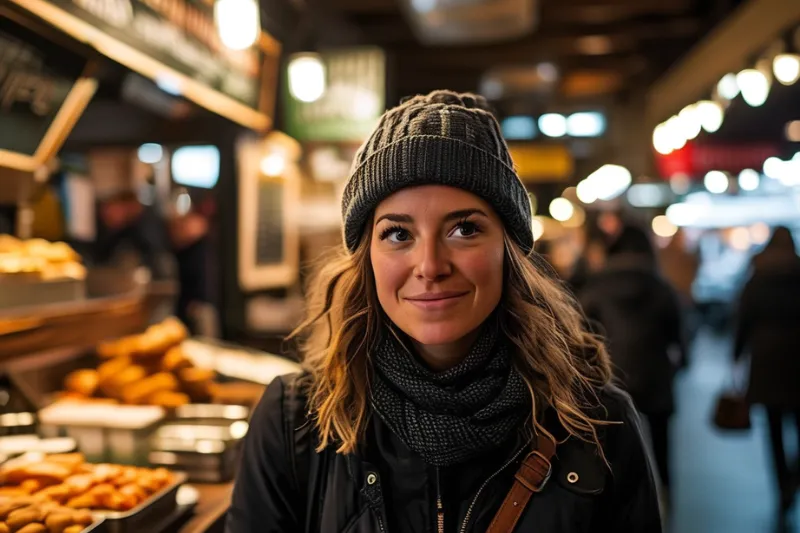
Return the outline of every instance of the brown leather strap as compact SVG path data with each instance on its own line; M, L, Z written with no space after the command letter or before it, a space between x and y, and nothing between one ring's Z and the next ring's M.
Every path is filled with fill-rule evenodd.
M537 438L536 449L528 454L522 462L517 472L511 489L489 527L486 533L512 533L533 494L541 491L549 479L552 470L551 461L555 453L556 445L553 439L541 434Z

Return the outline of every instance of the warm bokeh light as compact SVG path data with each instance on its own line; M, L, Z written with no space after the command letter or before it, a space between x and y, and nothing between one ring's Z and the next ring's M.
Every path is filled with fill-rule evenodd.
M760 71L756 69L746 69L737 74L736 79L743 98L751 107L758 107L764 104L768 98L770 87L769 79Z
M716 194L721 194L727 191L729 184L728 176L723 172L714 170L707 173L704 178L704 185L709 192Z
M773 61L773 72L777 80L784 85L793 85L800 77L800 56L793 54L778 54Z
M766 243L769 239L771 235L771 231L769 226L766 223L760 222L750 226L749 230L750 234L750 238L753 244L758 245L762 245Z
M660 237L667 238L674 236L678 232L678 227L670 221L668 217L664 215L659 215L654 217L651 224L654 234Z
M555 199L550 203L549 210L552 218L561 222L569 220L574 215L574 206L569 200L560 197Z
M320 57L316 54L302 54L294 57L290 60L288 68L288 75L289 89L292 95L298 100L308 103L313 102L321 98L325 91L326 87L326 76L325 67Z
M738 184L740 189L746 191L753 191L759 188L760 180L760 175L755 169L743 169L738 176Z

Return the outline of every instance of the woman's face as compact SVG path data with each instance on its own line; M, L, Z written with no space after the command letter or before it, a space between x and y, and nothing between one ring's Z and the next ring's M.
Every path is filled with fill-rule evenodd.
M405 333L422 345L439 346L457 342L478 328L499 303L503 288L504 232L502 222L489 205L477 196L460 189L443 186L433 185L408 188L395 193L379 204L375 211L370 252L378 297L385 314Z

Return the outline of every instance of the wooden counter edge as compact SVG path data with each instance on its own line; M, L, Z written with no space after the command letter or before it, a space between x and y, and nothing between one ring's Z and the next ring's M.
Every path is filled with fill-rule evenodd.
M222 516L226 513L230 505L233 488L233 482L218 484L191 484L199 491L199 500L193 516L189 519L179 531L179 533L204 533Z

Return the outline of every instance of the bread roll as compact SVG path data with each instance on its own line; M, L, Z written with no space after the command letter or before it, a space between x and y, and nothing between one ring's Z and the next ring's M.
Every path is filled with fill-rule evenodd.
M96 370L86 369L82 369L69 373L66 377L64 382L67 390L88 397L94 396L99 384L99 375Z

